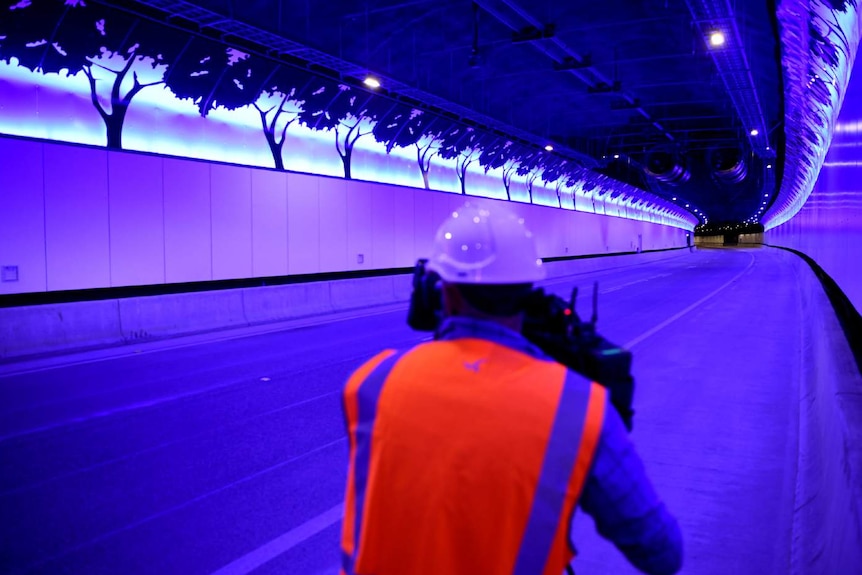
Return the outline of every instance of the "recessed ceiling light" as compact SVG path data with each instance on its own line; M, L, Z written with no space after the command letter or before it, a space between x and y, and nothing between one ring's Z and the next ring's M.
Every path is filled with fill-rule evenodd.
M549 152L554 150L552 149L554 149L552 145L549 144L545 146L544 149Z
M767 164L766 168L769 169L773 168L772 167L772 165L771 164Z
M724 46L726 39L724 35L721 31L713 31L709 37L709 42L711 46L716 47Z
M614 159L619 159L620 155L619 157L619 154L614 154Z
M371 76L367 76L363 81L364 84L369 87L374 88L379 88L381 84L379 80Z
M752 129L750 132L750 135L753 136L757 136L759 133L760 132L756 129Z

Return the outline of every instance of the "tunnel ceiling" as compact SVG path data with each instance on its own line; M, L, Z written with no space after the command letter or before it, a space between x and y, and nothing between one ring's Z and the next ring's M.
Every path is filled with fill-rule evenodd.
M306 62L312 69L358 80L369 74L384 78L380 90L388 90L387 80L399 86L388 94L396 99L417 100L448 111L449 117L494 119L493 132L530 135L537 146L546 141L584 166L684 206L715 223L744 221L775 196L781 170L783 123L782 88L773 0L609 0L601 1L502 0L316 1L185 0L99 1L149 20L161 20L188 32L202 34L293 62ZM709 41L713 32L722 32L726 44L712 49Z

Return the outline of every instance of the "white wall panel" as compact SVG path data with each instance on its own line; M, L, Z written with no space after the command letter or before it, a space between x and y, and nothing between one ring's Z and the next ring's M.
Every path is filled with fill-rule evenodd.
M251 168L225 165L213 164L211 168L212 251L213 280L223 279L246 278L252 276Z
M348 200L348 269L354 270L371 269L371 254L373 247L372 220L373 204L372 206L374 184L363 182L350 182L347 196Z
M268 170L253 169L251 174L252 198L252 270L255 277L286 275L288 271L287 192L287 174Z
M424 192L419 191L414 194L414 246L416 258L429 258L432 252L434 235L442 220L437 221L433 211L434 199L440 193Z
M348 183L342 179L328 178L319 178L320 231L320 272L342 271L348 268L348 206L347 191Z
M318 273L320 269L320 215L318 182L323 178L298 174L288 174L288 261L290 274L299 274Z
M46 268L44 176L43 171L43 144L34 142L0 139L0 266L18 266L18 281L0 282L0 294L34 292L47 290Z
M434 234L441 223L446 220L456 208L470 199L464 196L440 192L436 192L432 194L431 211L431 222L432 240Z
M394 220L395 243L394 250L394 267L408 267L416 263L414 236L414 199L418 192L411 190L396 189L392 197Z
M108 178L109 194L111 286L119 286L157 284L165 282L163 168L162 158L138 154L110 154L108 158Z
M164 177L165 255L166 283L175 283L212 280L212 245L210 191L210 165L203 162L169 159L164 159L163 169Z
M49 144L44 145L46 251L47 255L47 289L52 291L104 287L110 284L109 226L107 150Z
M404 192L389 185L377 184L372 189L372 256L370 264L372 268L388 268L395 267L395 246L396 242L395 229L395 195Z

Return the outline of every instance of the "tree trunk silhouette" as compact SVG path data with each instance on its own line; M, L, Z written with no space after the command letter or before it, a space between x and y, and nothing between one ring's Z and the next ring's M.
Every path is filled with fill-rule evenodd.
M286 139L286 132L289 127L297 118L295 117L286 123L280 132L280 138L276 136L276 127L279 117L283 111L283 107L287 101L288 97L284 96L280 104L267 110L262 109L254 102L254 107L258 110L263 128L264 134L272 155L276 170L284 171L283 150L283 146ZM267 121L267 115L274 110L276 110L271 121Z
M283 139L281 143L277 142L273 133L268 130L265 130L265 136L273 158L276 170L284 171L284 164L282 154Z
M461 192L462 195L466 195L466 176L467 164L456 165L457 169L457 174L460 182Z
M347 132L344 136L343 152L342 150L339 126L335 127L336 137L336 148L343 165L345 179L352 179L351 174L351 160L354 147L358 139L364 135L360 128L361 119L357 119L355 124L348 127L342 124L341 127L347 127Z
M352 149L343 154L340 154L343 166L345 179L351 179L351 153Z
M424 186L426 190L430 189L429 173L430 171L430 161L433 153L428 154L431 150L433 142L429 142L426 146L423 147L416 143L417 155L417 163L423 178Z
M515 169L515 164L512 164L508 167L504 167L503 171L503 175L502 179L506 193L507 200L511 200L510 190L511 182Z
M122 133L125 117L132 99L144 88L163 83L160 81L142 84L139 80L136 72L133 73L133 86L125 95L121 95L121 87L127 74L138 57L133 52L122 69L118 71L96 63L85 66L83 70L89 81L91 94L91 101L103 120L106 128L107 147L113 149L122 149ZM92 73L91 66L97 66L115 75L111 91L111 111L109 112L103 107L99 100L95 78Z
M107 147L113 149L122 149L122 132L125 118L128 107L128 102L115 103L111 113L103 116L106 127L107 141Z

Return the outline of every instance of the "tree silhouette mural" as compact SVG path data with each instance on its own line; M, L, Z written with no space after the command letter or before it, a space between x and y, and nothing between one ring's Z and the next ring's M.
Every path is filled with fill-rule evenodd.
M545 161L545 166L541 177L544 182L550 184L554 184L556 196L558 201L558 207L562 207L561 200L561 190L569 178L566 172L569 167L567 161L558 157L551 157Z
M479 158L480 163L484 166L486 174L490 170L502 168L502 181L506 194L507 199L511 199L510 191L512 178L515 174L523 153L522 148L511 141L504 138L498 138L489 145L484 148Z
M314 130L332 131L345 178L350 179L354 148L361 138L372 133L389 154L395 147L415 150L415 158L426 189L430 188L429 175L433 158L453 159L462 194L466 194L469 166L478 161L486 170L500 169L507 199L511 199L511 183L515 173L525 177L531 203L538 177L555 186L559 206L571 173L579 173L579 180L606 182L594 174L586 175L577 162L564 162L533 146L508 139L505 135L443 113L434 112L362 87L355 79L334 79L318 69L303 68L255 51L248 53L216 39L165 25L105 4L98 0L0 0L0 60L39 73L69 77L72 88L89 86L90 101L104 124L108 148L123 148L123 126L134 97L147 88L163 83L178 100L192 100L204 119L215 109L222 111L256 110L275 168L284 170L288 131L297 121ZM833 67L846 42L846 35L824 14L809 31L812 51L826 67ZM825 106L833 95L826 83L814 82L810 89ZM793 132L798 137L816 144L823 139L810 130ZM619 183L607 180L609 188ZM833 0L845 7L849 3Z
M557 192L559 200L559 207L562 207L561 199L562 195L562 188L570 188L568 195L572 203L572 209L575 209L575 187L579 183L580 179L575 173L569 172L560 179L557 184Z
M262 127L276 167L279 171L284 169L283 150L288 128L297 121L302 110L302 95L304 91L312 82L308 75L295 68L282 66L268 78L260 96L253 105L260 115Z
M443 124L440 118L421 110L404 105L397 105L374 125L373 132L377 141L384 144L388 154L396 146L405 148L414 145L417 154L416 158L423 180L425 189L430 189L429 174L431 160L437 151L440 128L434 130L435 125Z
M481 152L479 145L480 134L473 128L461 125L454 125L442 134L440 138L440 147L438 154L444 159L454 159L456 163L456 171L460 184L461 194L466 194L466 174L469 166L480 158Z
M161 28L155 35L154 24L136 19L124 13L80 0L2 0L0 10L0 60L9 62L16 57L20 66L35 72L64 74L71 77L83 71L90 85L91 101L105 124L107 148L122 148L122 130L127 111L134 97L144 88L161 83L161 71L186 42L177 34ZM156 80L144 81L139 77L139 70L151 69ZM158 37L158 43L147 40ZM107 83L108 89L101 88Z
M280 170L284 169L283 155L282 151L287 129L298 115L298 108L290 112L290 107L294 105L295 87L286 87L297 81L296 75L267 60L207 39L197 38L190 43L165 75L165 82L177 98L193 100L203 118L218 106L230 111L252 105L259 112L264 133L276 168ZM284 113L292 117L284 121Z
M299 121L312 129L321 130L332 129L335 133L335 145L342 162L346 179L351 179L351 161L354 148L359 138L372 133L374 122L380 117L388 113L394 104L361 89L326 78L319 77L309 85L304 96L303 108L299 115Z
M431 161L435 155L439 152L440 144L440 131L428 131L414 144L416 149L416 159L423 178L425 189L430 189L429 175L430 173Z
M518 165L516 172L520 177L526 177L526 187L528 194L529 202L533 204L533 194L535 182L540 176L543 170L542 153L537 150L523 157Z
M203 118L218 106L228 110L234 110L250 105L256 101L261 91L262 84L275 65L223 44L201 38L194 38L186 46L181 56L174 61L165 76L164 81L178 99L192 99Z

